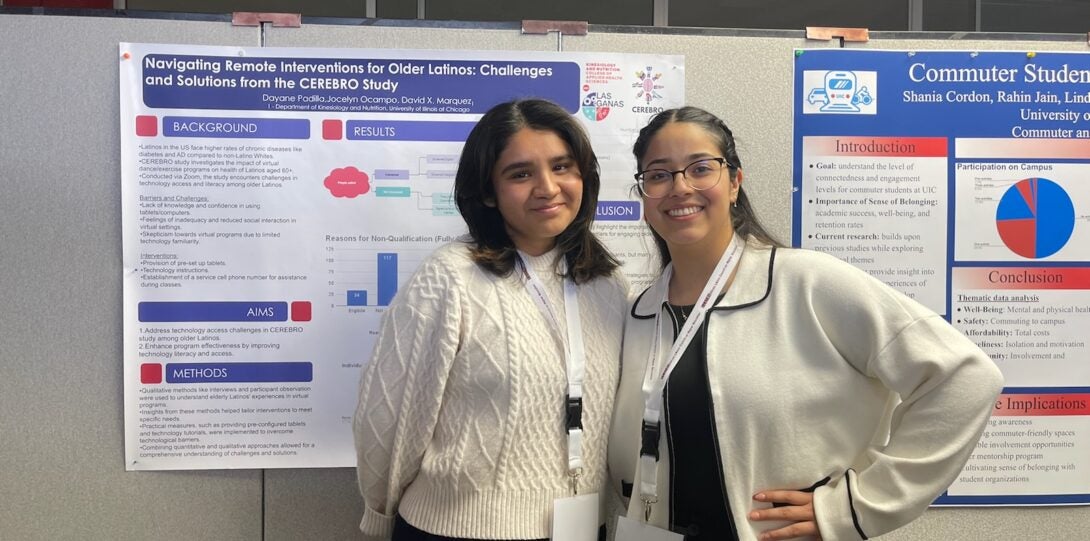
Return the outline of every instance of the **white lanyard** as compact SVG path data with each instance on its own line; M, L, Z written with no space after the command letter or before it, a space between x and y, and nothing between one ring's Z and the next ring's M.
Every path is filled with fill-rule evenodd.
M651 505L657 501L657 482L661 411L663 406L663 392L670 375L701 326L707 313L713 306L715 299L722 290L740 260L744 245L736 233L711 274L689 316L676 337L664 362L661 353L662 305L668 302L669 283L672 275L672 263L664 270L662 280L666 285L656 318L656 323L645 371L642 389L645 403L640 461L640 493L645 509L645 521L650 513Z
M564 279L564 301L567 326L567 337L563 335L559 321L548 300L545 288L528 262L524 254L519 252L520 262L526 278L524 284L533 301L552 324L565 349L566 367L568 384L566 402L566 426L568 434L568 467L573 493L577 493L578 481L583 469L582 445L583 435L582 425L583 387L585 368L585 354L579 310L577 288L570 277ZM561 271L566 274L567 268L566 260L561 259Z

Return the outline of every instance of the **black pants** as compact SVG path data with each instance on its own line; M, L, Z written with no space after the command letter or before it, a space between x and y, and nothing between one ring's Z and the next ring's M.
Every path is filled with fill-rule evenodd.
M436 535L428 533L415 527L408 523L398 514L395 521L392 537L392 541L482 541L464 538L456 538ZM599 529L598 541L605 541L606 537L606 529L604 524ZM550 541L546 539L538 540L525 540L528 541Z

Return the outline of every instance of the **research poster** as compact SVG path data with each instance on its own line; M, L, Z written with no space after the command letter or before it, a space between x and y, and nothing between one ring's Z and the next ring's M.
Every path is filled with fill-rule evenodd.
M621 54L386 50L237 48L122 43L119 47L123 265L125 457L128 470L249 468L354 467L351 427L361 369L368 361L381 316L401 285L432 250L466 232L453 200L453 182L463 142L478 118L494 104L520 97L543 97L559 103L584 123L600 158L603 182L595 226L636 284L650 281L640 206L630 190L634 165L630 149L638 130L654 113L684 102L684 69L682 57Z
M1090 503L1090 259L1090 55L1078 53L797 50L794 74L794 245L831 253L861 268L946 317L993 358L1007 380L985 431L965 468L936 505L1045 505Z

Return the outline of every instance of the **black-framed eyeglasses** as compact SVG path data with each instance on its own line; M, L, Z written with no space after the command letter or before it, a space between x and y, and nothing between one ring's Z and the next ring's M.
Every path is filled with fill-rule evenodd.
M675 176L680 173L688 186L695 190L706 190L715 186L721 181L723 169L737 169L722 157L714 157L697 160L678 170L670 170L658 168L641 171L634 176L638 189L643 196L650 198L661 198L666 196L672 188Z

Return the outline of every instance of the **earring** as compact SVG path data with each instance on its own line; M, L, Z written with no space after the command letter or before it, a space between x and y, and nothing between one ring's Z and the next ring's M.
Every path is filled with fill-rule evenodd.
M736 209L737 209L737 200L735 200L734 202L733 200L732 207Z

